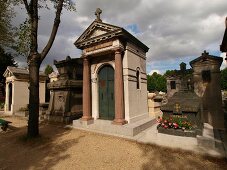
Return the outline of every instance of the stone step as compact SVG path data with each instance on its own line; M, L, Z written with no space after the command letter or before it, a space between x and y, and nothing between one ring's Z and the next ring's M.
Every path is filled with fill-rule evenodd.
M122 125L116 125L112 124L112 121L106 120L101 120L99 119L88 122L86 122L79 120L74 120L73 123L73 127L76 128L87 130L94 131L101 133L104 133L118 135L131 136L131 137L136 135L155 124L156 120L157 119L151 118L147 118L140 121L136 121L138 122Z
M148 118L146 119L145 119L138 121L137 122L125 125L125 127L131 129L132 131L132 136L134 136L138 134L146 129L150 127L156 123L156 118Z

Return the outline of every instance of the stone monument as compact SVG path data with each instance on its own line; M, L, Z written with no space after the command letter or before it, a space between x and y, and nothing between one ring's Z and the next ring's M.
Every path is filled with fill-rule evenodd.
M54 63L58 70L59 74L58 80L52 82L48 84L48 88L51 90L51 94L49 106L46 116L46 118L50 121L69 123L74 119L77 118L81 117L82 113L82 88L83 82L82 77L83 63L82 59L78 58L71 59L68 55L65 60L59 61L54 61Z
M95 13L96 18L74 43L76 47L82 50L83 68L83 117L79 120L73 120L73 126L77 128L85 128L90 129L95 128L103 132L109 133L114 131L119 134L127 134L134 135L154 124L155 119L149 118L147 100L147 87L146 64L146 54L149 49L146 45L139 40L122 27L117 26L102 22L100 15L103 10L97 9Z
M222 107L221 85L220 78L221 80L220 67L222 63L223 59L223 58L215 56L209 55L209 53L205 51L203 52L201 56L191 61L190 64L193 69L194 90L197 95L202 98L202 104L203 108L202 117L202 121L205 123L209 123L215 129L224 129L224 115Z
M196 137L196 135L201 135L202 133L201 111L202 111L200 98L194 93L193 89L189 87L188 82L188 77L186 76L185 67L181 67L179 74L181 78L181 82L179 91L174 93L172 97L168 99L168 104L161 106L161 110L163 113L163 118L170 119L178 119L178 123L188 122L192 125L190 130L186 131L173 129L165 129L161 127L158 128L158 132L161 133L165 133L174 135L192 137Z
M165 76L167 81L167 94L168 98L172 97L174 94L175 93L179 91L181 87L182 80L183 80L184 78L187 83L188 88L193 88L192 73L192 69L186 69L186 63L182 62L180 65L180 70L174 70L174 72Z

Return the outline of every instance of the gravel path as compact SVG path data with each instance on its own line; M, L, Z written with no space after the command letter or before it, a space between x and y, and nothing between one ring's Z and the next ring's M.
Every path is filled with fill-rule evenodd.
M87 169L102 169L106 170L113 169L135 169L187 169L227 169L227 161L223 159L218 159L204 156L180 150L176 150L163 147L159 147L155 145L149 145L141 144L120 138L109 136L78 130L65 128L59 125L41 124L40 129L41 137L34 140L25 140L24 136L26 132L26 119L15 117L7 117L0 115L0 117L13 122L9 130L5 132L0 131L0 169L14 170L21 169L57 169L61 170L66 169L80 170Z

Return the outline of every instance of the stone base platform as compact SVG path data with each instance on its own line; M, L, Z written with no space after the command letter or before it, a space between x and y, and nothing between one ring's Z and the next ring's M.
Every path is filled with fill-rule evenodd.
M178 136L191 137L196 137L196 135L197 135L195 130L187 130L183 131L182 129L171 129L173 128L169 129L165 129L161 127L158 128L158 133L162 133L172 135Z
M106 120L99 120L101 119L86 121L82 121L81 119L73 121L73 127L79 129L91 131L108 134L115 135L119 136L119 135L132 137L136 135L155 124L156 123L156 119L154 118L147 118L133 123L122 125L116 125L112 124L112 121Z
M66 115L68 116L56 115L50 115L48 114L44 115L44 119L48 121L53 122L68 124L71 124L73 120L78 119L82 117L82 113L76 113L78 114Z

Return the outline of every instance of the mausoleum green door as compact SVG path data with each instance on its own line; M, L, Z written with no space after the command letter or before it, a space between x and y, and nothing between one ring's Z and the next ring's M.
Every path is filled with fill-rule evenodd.
M114 69L110 66L104 66L100 71L98 75L99 81L99 118L102 119L109 120L113 120L114 118L115 113L114 96Z

